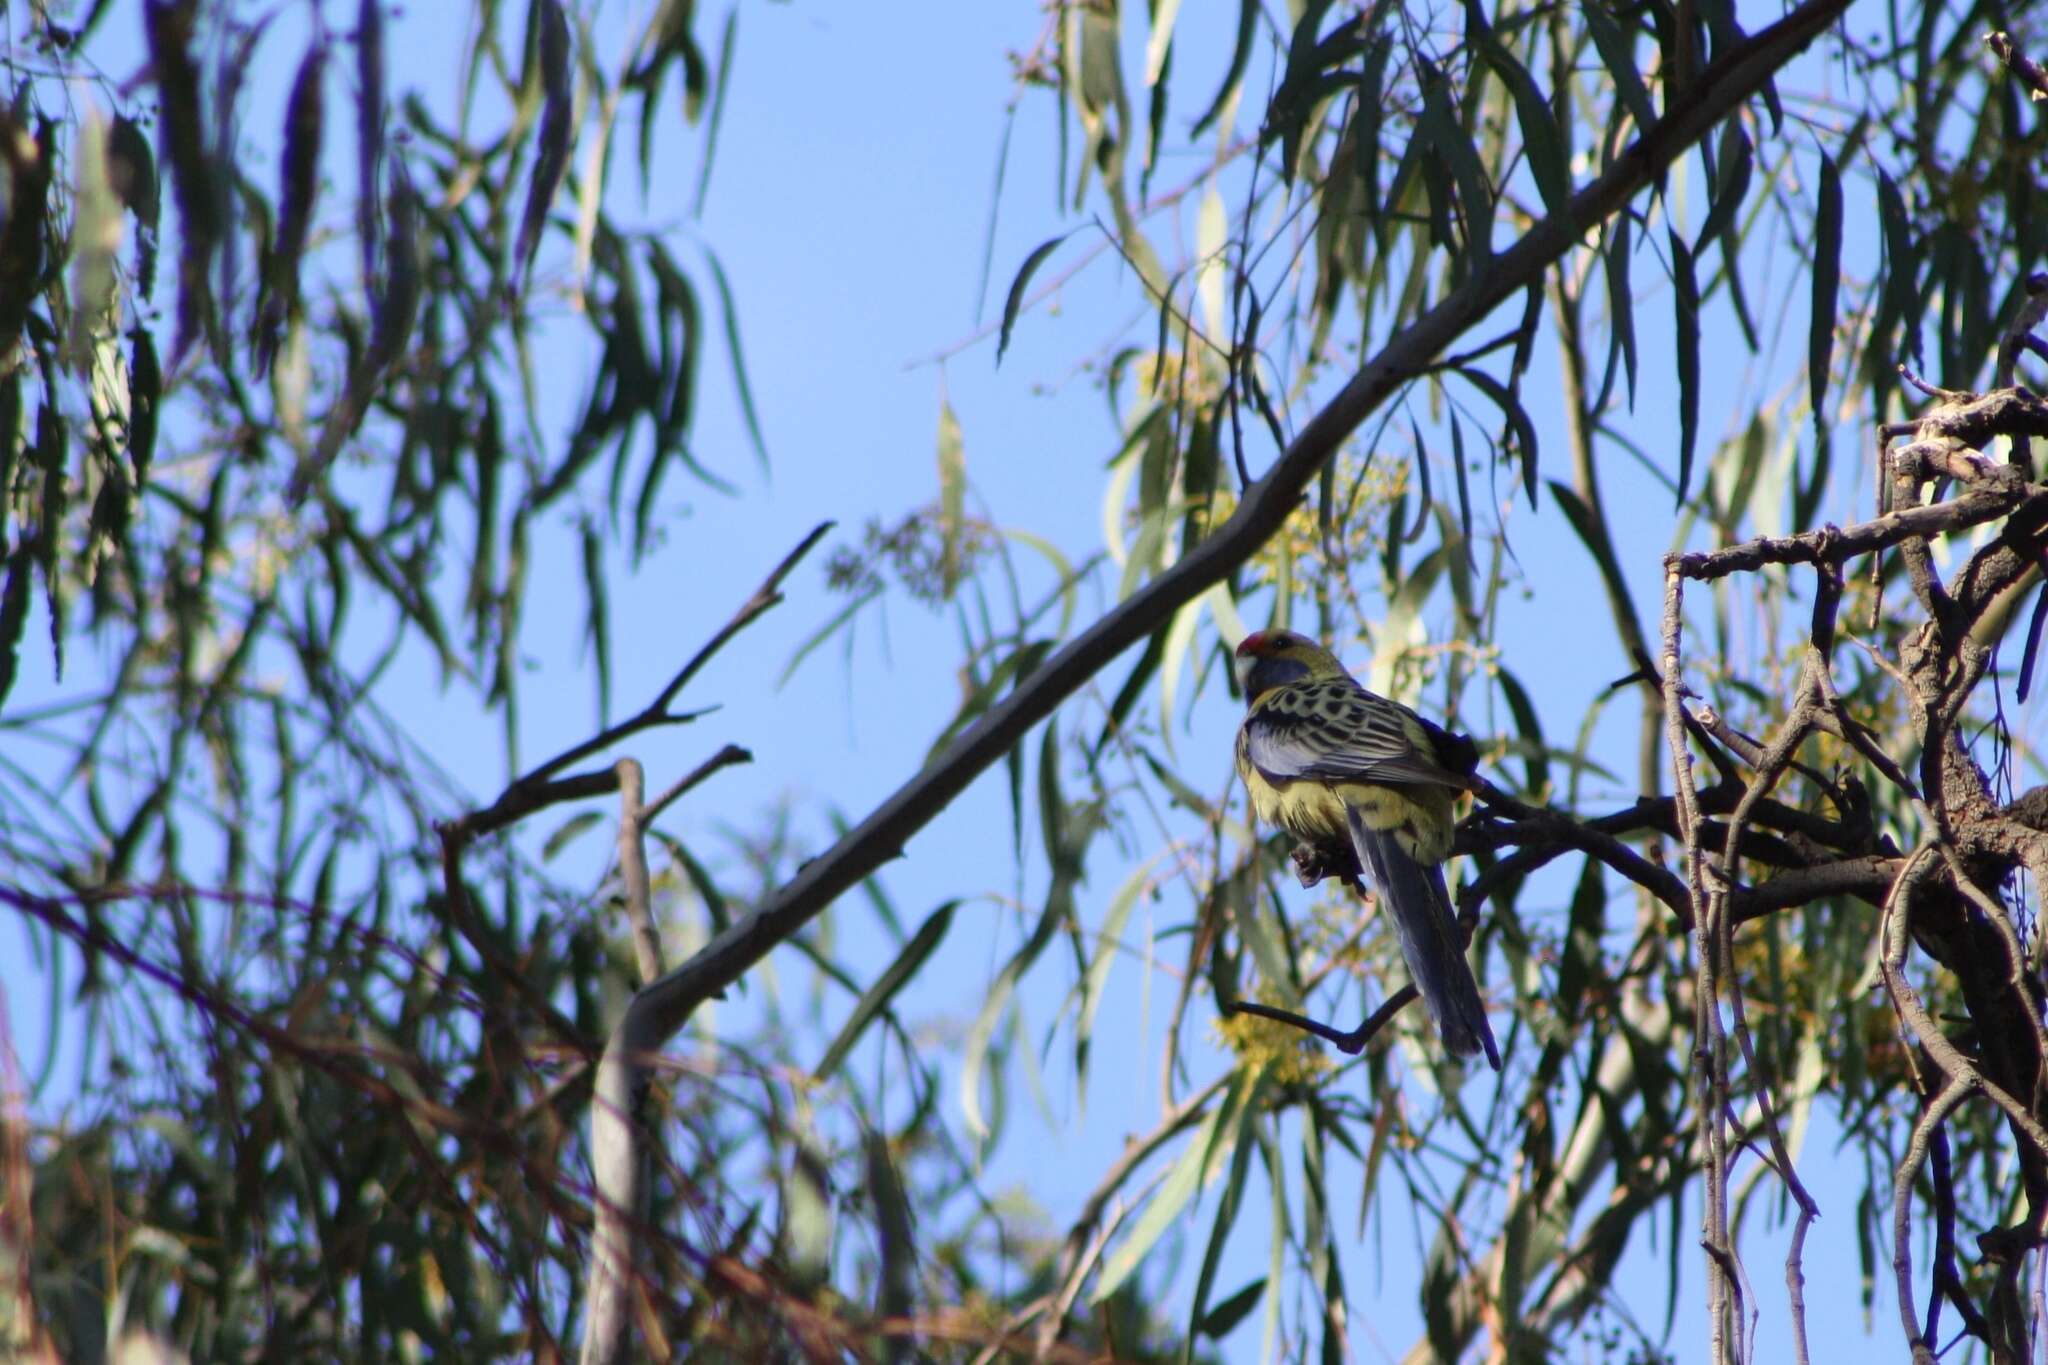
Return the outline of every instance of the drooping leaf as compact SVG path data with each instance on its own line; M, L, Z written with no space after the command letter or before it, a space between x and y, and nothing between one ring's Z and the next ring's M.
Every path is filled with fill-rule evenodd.
M324 123L324 74L326 43L317 36L302 60L289 97L282 140L284 149L277 229L264 274L264 296L257 327L253 366L259 376L266 372L274 359L287 318L297 310L300 272L315 209Z
M112 326L116 284L115 258L122 232L120 201L110 182L107 131L95 113L86 120L73 167L70 298L69 316L63 318L62 363L88 382L101 339Z
M969 1032L963 1052L960 1086L963 1120L971 1133L984 1142L995 1136L995 1127L984 1114L981 1096L982 1075L996 1028L1009 1008L1016 984L1073 915L1073 886L1080 876L1084 837L1078 831L1059 789L1057 727L1049 720L1042 739L1039 763L1039 804L1046 854L1053 867L1052 883L1033 932L1000 969Z
M1005 301L1000 325L996 362L999 367L1008 346L1014 325L1019 314L1030 279L1054 250L1064 242L1069 234L1064 233L1044 241L1030 253L1012 282Z
M736 2L729 10L722 26L715 88L710 114L707 122L700 170L692 206L692 216L702 216L721 132L727 96L731 87L736 41L738 6Z
M381 218L379 194L386 122L383 0L359 0L356 34L358 91L357 98L357 191L356 218L363 280L367 288L376 278L380 243L378 227Z
M1207 109L1196 121L1190 130L1190 139L1198 137L1212 125L1234 101L1239 91L1248 65L1262 12L1259 0L1240 0L1239 13L1231 60L1223 81Z
M733 371L735 390L757 463L764 471L768 468L769 459L741 342L738 311L731 286L718 255L707 249L703 255L711 272L719 302L722 327Z
M208 152L199 72L190 52L197 7L174 0L146 0L144 12L153 72L159 95L160 132L175 186L181 243L179 316L172 353L174 364L181 359L213 308L207 274L222 233L222 179L215 174Z
M959 422L950 402L942 399L938 428L937 451L939 494L939 525L941 544L939 569L943 596L950 599L964 572L966 528L965 509L966 472L963 440Z
M1245 1094L1257 1083L1258 1077L1252 1069L1243 1069L1234 1078L1224 1100L1210 1112L1168 1172L1125 1239L1107 1259L1090 1299L1097 1304L1104 1302L1129 1278L1160 1238L1199 1193L1205 1174L1217 1153L1220 1137L1227 1132L1232 1145L1239 1139L1239 1119Z
M602 823L605 817L600 811L590 810L577 813L560 824L544 841L540 856L543 863L551 862L565 848L584 833Z
M1820 160L1819 181L1814 227L1808 349L1809 395L1817 449L1826 444L1826 398L1834 352L1843 226L1843 198L1839 170L1832 158L1823 153Z
M6 578L4 588L0 588L0 702L4 702L18 673L20 644L24 635L36 565L34 539L27 537L13 548L6 561Z
M1210 1292L1241 1203L1249 1170L1249 1161L1255 1146L1258 1100L1263 1087L1255 1087L1240 1111L1242 1128L1238 1136L1206 1243L1191 1302L1187 1332L1181 1359L1184 1365L1191 1363L1195 1340L1209 1315L1208 1302Z
M1709 213L1691 250L1695 258L1704 252L1707 246L1732 230L1752 177L1754 149L1739 117L1732 117L1723 124Z
M128 450L135 483L138 488L144 487L153 457L158 427L158 406L162 391L162 377L152 335L148 329L139 324L130 332ZM8 435L0 431L0 440Z
M1625 370L1630 408L1634 405L1637 377L1637 349L1633 317L1634 301L1629 279L1631 248L1631 218L1623 212L1610 221L1603 258L1611 333ZM1605 409L1607 400L1606 386L1595 410ZM1613 357L1610 353L1608 372L1610 384L1613 373Z
M1701 326L1699 316L1699 296L1692 254L1675 230L1668 236L1672 259L1676 348L1679 386L1680 430L1677 482L1677 503L1682 506L1689 487L1699 422Z
M1622 103L1636 123L1639 132L1657 123L1657 116L1634 53L1634 42L1631 36L1625 35L1605 7L1606 0L1582 0L1578 7L1601 61Z
M1461 127L1448 81L1434 65L1419 56L1416 63L1422 87L1423 113L1417 124L1417 133L1451 171L1466 232L1465 255L1475 265L1491 259L1494 210L1494 194L1477 149Z
M832 1078L874 1019L889 1007L897 994L910 982L945 938L959 900L948 900L935 909L863 994L811 1073L819 1082Z
M1466 0L1466 33L1479 55L1509 89L1531 171L1547 212L1554 215L1564 210L1572 192L1565 138L1547 101L1528 70L1489 25L1479 0Z
M1460 366L1457 372L1492 401L1509 423L1519 455L1524 489L1532 509L1536 507L1539 455L1535 426L1515 391L1475 366Z
M1198 1325L1199 1334L1217 1341L1223 1340L1258 1306L1269 1282L1267 1277L1261 1276L1247 1284L1207 1311Z
M608 583L603 561L603 541L594 522L585 518L579 528L580 556L585 594L585 637L591 645L597 673L598 721L600 727L609 723L612 674L612 662Z
M509 277L514 293L521 292L545 225L547 213L567 170L571 151L573 106L570 39L567 20L559 0L537 0L536 15L540 28L538 41L539 63L544 99L538 147L520 227L511 260Z
M160 216L161 187L154 154L148 139L137 123L123 115L117 115L110 126L106 151L109 183L117 196L134 217L139 228L136 273L138 294L146 300L153 292Z
M885 1319L907 1319L915 1312L918 1271L912 1201L890 1152L890 1142L881 1134L870 1130L864 1138L866 1184L877 1224L880 1267L876 1298L876 1314ZM911 1359L912 1343L908 1336L894 1334L887 1339L882 1358L889 1365Z
M1140 897L1151 887L1154 863L1148 860L1134 870L1112 896L1098 928L1096 943L1080 985L1080 1005L1074 1030L1077 1088L1084 1098L1094 1022L1102 1001L1111 970L1124 948L1122 936L1130 915Z

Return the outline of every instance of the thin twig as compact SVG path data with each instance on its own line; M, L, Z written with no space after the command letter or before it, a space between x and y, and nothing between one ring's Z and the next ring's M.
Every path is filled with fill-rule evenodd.
M1896 1295L1902 1326L1915 1365L1933 1365L1935 1358L1933 1344L1923 1334L1915 1315L1910 1250L1912 1185L1926 1157L1933 1132L1965 1098L1968 1089L1952 1078L1946 1081L1914 1127L1907 1150L1894 1173L1893 1262Z
M751 762L753 757L750 751L740 746L728 744L664 791L645 807L641 814L642 825L650 826L672 803L723 768Z
M646 729L695 720L707 712L673 713L667 708L688 683L736 634L783 600L780 587L784 579L835 524L829 520L818 524L770 573L728 621L700 648L644 710L557 754L511 784L513 790L544 782L566 767Z

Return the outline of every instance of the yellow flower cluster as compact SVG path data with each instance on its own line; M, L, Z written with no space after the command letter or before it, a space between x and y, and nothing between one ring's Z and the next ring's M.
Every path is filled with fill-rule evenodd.
M1309 1084L1332 1071L1336 1064L1322 1044L1309 1034L1285 1024L1255 1016L1236 1014L1215 1019L1212 1027L1220 1041L1246 1066L1263 1069L1276 1084Z

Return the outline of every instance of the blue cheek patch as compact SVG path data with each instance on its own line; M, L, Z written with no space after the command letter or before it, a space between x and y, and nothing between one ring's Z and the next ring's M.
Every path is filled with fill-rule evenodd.
M1277 687L1304 679L1309 675L1308 665L1299 659L1283 658L1259 658L1245 675L1244 684L1247 698L1255 698Z

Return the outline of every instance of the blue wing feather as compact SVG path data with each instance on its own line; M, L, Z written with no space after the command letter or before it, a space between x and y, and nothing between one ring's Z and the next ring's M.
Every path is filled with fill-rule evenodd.
M1406 965L1448 1051L1467 1057L1483 1050L1494 1070L1501 1068L1499 1054L1475 979L1459 945L1455 921L1441 868L1421 865L1402 850L1391 832L1370 829L1356 807L1346 806L1347 820L1359 861L1393 919Z

